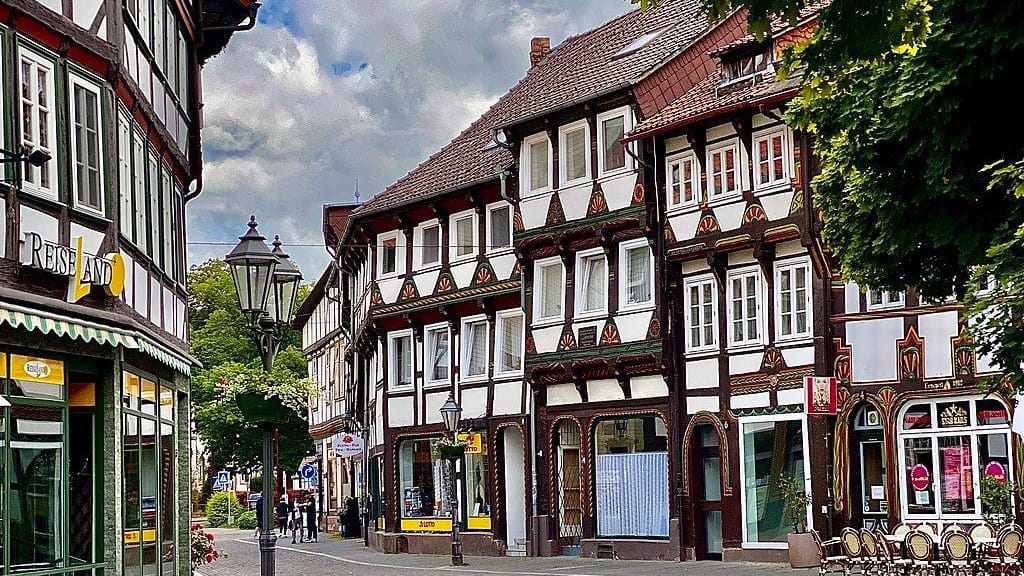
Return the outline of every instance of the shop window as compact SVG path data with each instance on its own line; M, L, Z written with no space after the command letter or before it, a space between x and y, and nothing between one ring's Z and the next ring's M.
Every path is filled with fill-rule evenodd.
M744 541L748 543L776 543L783 546L792 527L784 513L785 504L778 482L780 475L799 482L805 482L807 471L804 449L804 424L802 419L796 418L785 420L743 422L741 426L742 472L744 495Z
M939 446L940 490L943 514L972 514L976 512L974 486L972 448L969 436L943 436L938 438Z
M933 471L932 437L922 437L920 438L908 438L904 440L906 476L906 494L911 495L907 505L910 514L935 514L935 502L932 477Z
M905 412L902 421L902 428L905 430L915 430L928 429L932 427L931 404L916 404L908 408Z
M64 423L63 409L15 405L9 409L11 421L10 469L7 476L8 488L6 513L9 533L9 564L12 572L63 567L66 539L64 535L63 522L65 516Z
M1007 408L998 400L990 399L980 399L976 401L976 426L1004 426L1009 425L1010 421Z
M48 359L12 354L10 358L10 396L41 400L59 401L64 399L64 366L62 362Z
M446 469L447 462L436 457L431 447L432 440L427 439L420 440L408 440L401 443L399 451L401 514L403 518L450 517L448 482Z
M466 505L466 513L468 517L490 517L489 501L487 488L488 484L487 480L489 476L487 456L486 452L487 444L486 436L479 434L469 434L470 443L465 456L465 469L463 473L465 477L466 493L465 497Z
M938 414L938 424L939 428L961 428L970 426L970 406L968 402L959 402L937 403L936 410Z
M597 510L597 532L600 537L624 536L668 538L668 476L667 431L664 421L659 416L649 415L599 420L594 432L595 468L595 486Z

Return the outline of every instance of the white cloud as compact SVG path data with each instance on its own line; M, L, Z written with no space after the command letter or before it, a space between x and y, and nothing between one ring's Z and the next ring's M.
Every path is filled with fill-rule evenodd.
M351 201L356 177L364 200L406 173L461 131L527 71L530 37L549 36L555 45L567 36L593 27L631 8L627 0L516 1L490 0L382 0L375 2L308 0L270 0L262 7L264 23L252 30L236 34L226 50L207 65L204 74L204 129L205 181L203 193L188 206L191 262L222 256L231 246L205 245L200 242L231 242L244 231L248 213L255 213L266 236L278 233L309 279L317 277L327 260L321 233L322 203Z

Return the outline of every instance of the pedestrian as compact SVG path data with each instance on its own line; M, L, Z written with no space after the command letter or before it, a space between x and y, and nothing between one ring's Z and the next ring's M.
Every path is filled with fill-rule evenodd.
M314 495L311 490L308 494L306 505L306 525L308 533L307 536L307 541L316 543L318 534L318 524L316 500Z
M262 494L256 499L256 527L254 533L254 539L258 539L261 534L263 518Z
M287 532L287 527L289 515L289 509L286 496L282 495L281 499L277 506L276 510L279 526L279 536L285 536Z
M292 510L291 524L292 544L296 544L296 532L299 536L299 543L304 542L303 523L303 518L302 507L297 501Z

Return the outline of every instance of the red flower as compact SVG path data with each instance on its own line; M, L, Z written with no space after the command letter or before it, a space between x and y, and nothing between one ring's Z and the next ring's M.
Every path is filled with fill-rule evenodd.
M212 554L207 554L205 558L206 562L209 563L213 562L214 559Z
M207 539L212 542L214 539L214 535L210 533L207 533L206 536Z
M191 528L192 530L196 530L201 529L201 525L197 523L194 523Z

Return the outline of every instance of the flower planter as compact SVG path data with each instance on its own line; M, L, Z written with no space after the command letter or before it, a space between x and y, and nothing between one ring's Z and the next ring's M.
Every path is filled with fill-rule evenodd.
M790 533L787 537L789 557L790 564L792 568L805 568L816 567L820 565L820 560L817 547L812 534L808 532Z
M235 400L240 411L247 421L259 424L275 424L287 421L293 413L291 409L283 405L280 399L276 396L268 398L259 393L242 393L236 395Z
M465 453L465 445L450 445L452 444L437 443L437 449L440 459L453 460L461 459Z

